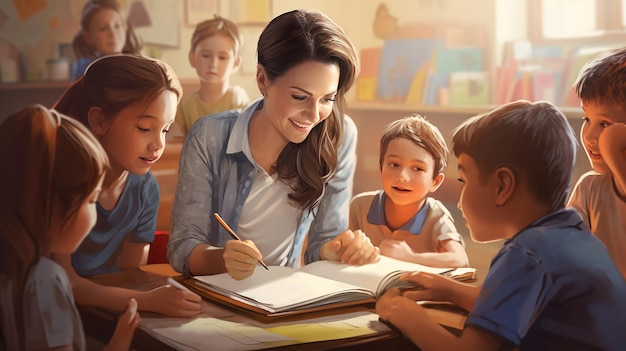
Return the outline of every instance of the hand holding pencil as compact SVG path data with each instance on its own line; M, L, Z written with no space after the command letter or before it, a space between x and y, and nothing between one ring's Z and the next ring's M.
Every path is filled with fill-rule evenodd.
M253 273L257 263L261 264L264 268L269 270L267 266L262 260L262 255L254 243L250 240L241 240L240 238L221 217L218 213L214 213L214 217L231 236L234 240L228 241L225 246L224 255L224 260L227 271L232 278L239 280L246 278Z

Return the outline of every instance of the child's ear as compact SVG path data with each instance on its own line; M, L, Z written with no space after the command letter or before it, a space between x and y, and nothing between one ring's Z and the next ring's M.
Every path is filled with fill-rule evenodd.
M195 56L193 52L191 50L188 54L188 59L190 64L193 68L197 68L195 66Z
M501 167L496 170L494 178L495 178L496 186L495 201L497 206L502 206L506 204L511 198L515 191L516 185L516 180L515 175L511 169L506 167Z
M236 72L239 68L241 66L242 60L243 59L242 56L237 56L234 61L233 66L233 72Z
M445 178L445 174L443 173L438 173L433 180L432 187L431 185L430 191L431 193L436 191L440 187L443 182Z
M100 107L91 107L88 112L88 118L89 128L96 136L100 136L105 135L108 130L110 123L109 124L110 119L105 116Z

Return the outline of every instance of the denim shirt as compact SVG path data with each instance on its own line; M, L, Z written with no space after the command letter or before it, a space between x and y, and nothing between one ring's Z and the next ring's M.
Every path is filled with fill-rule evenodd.
M185 274L189 274L189 258L192 250L199 244L208 244L222 248L231 237L212 216L216 211L236 231L244 203L251 189L256 169L249 146L248 127L253 113L264 105L262 98L253 102L242 111L233 110L203 117L194 124L184 143L181 153L178 182L172 213L172 223L167 252L170 263L174 269ZM288 266L296 268L300 266L304 241L308 234L308 244L304 259L305 264L320 260L320 250L323 244L348 228L349 203L352 196L353 180L356 161L357 130L353 121L346 115L344 121L344 136L338 150L338 168L333 178L327 183L318 206L313 211L303 210L287 262Z

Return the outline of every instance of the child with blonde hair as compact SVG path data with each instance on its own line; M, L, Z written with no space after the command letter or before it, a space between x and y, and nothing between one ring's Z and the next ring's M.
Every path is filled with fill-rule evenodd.
M581 106L584 112L584 121L580 134L580 139L593 170L582 175L576 184L568 205L577 209L594 235L604 242L612 258L626 279L626 47L606 52L593 59L582 68L574 85L581 102Z
M201 298L196 294L167 285L145 292L98 285L85 277L138 267L147 263L149 246L154 239L157 212L160 200L159 186L149 169L161 156L165 146L165 136L174 121L177 102L182 94L181 84L170 66L159 60L133 55L109 55L94 61L87 70L61 97L55 106L60 111L79 120L91 130L107 152L111 165L105 175L101 192L97 199L98 222L74 254L55 257L66 268L73 284L75 297L79 304L90 305L121 311L129 297L136 298L141 309L179 317L195 315L202 311Z
M231 21L222 17L216 16L212 19L206 20L197 24L191 38L191 46L188 56L191 66L195 69L201 85L198 90L182 98L178 108L175 127L171 136L177 136L182 137L186 136L194 123L203 116L246 106L249 102L249 97L242 87L230 84L230 77L240 67L242 59L241 50L243 39L236 25Z
M125 53L130 54L140 54L143 44L141 39L135 32L132 25L126 21L122 8L116 0L89 0L84 5L81 18L81 29L75 36L72 44L76 60L72 68L72 81L82 76L87 66L97 58L106 55Z
M62 267L49 258L53 254L69 254L73 252L96 222L96 202L108 164L106 153L91 133L77 121L36 104L23 109L10 117L0 126L0 163L11 166L0 174L0 304L1 314L0 319L0 350L85 350L85 340L80 317L74 302L70 280ZM131 298L122 301L127 308L118 321L115 331L105 350L128 350L140 318L135 300Z
M454 220L447 208L439 201L429 196L444 182L448 153L448 148L444 139L438 128L419 115L414 115L391 122L385 127L380 142L379 166L383 190L360 193L352 199L350 210L350 229L354 230L361 229L371 240L373 245L378 246L382 255L433 267L461 267L469 265L462 238L455 228Z

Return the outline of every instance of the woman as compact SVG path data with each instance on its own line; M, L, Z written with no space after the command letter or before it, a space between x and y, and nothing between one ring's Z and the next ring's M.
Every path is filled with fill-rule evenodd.
M363 233L348 230L348 209L352 191L357 133L354 123L344 114L346 93L356 79L358 62L356 50L342 29L325 15L316 11L294 10L274 18L262 32L258 44L257 86L263 96L241 111L228 111L199 120L190 131L181 154L178 185L173 207L172 228L168 245L168 260L177 271L198 275L228 272L234 279L244 279L253 273L257 263L261 259L269 265L285 265L295 267L321 259L336 260L351 264L362 264L374 261L379 253ZM218 212L243 240L234 241L212 216Z

